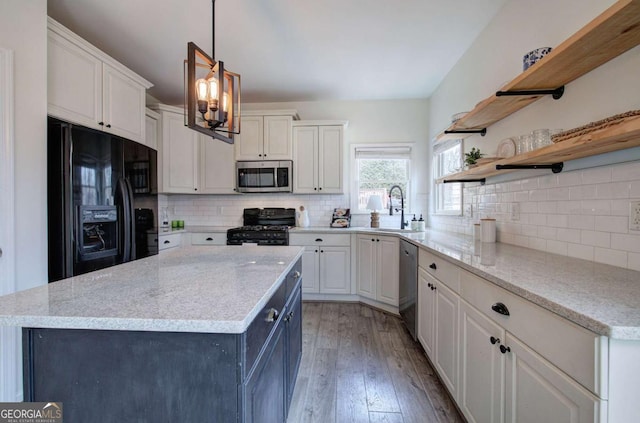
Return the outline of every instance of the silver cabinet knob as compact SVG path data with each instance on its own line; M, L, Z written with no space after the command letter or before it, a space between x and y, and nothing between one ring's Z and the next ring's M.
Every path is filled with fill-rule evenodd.
M273 308L270 308L268 311L267 315L266 322L273 322L277 320L279 316L279 311Z

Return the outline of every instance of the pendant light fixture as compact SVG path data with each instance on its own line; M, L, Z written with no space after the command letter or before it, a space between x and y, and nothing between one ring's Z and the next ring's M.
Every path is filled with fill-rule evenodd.
M233 145L233 134L240 134L240 75L226 70L222 61L215 61L215 0L212 0L212 58L208 55L193 42L188 43L188 54L186 62L185 99L186 125L190 128Z

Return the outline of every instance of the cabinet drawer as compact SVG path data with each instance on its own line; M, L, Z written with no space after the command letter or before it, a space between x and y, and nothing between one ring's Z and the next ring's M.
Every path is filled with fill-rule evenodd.
M350 234L345 233L341 234L315 233L297 233L289 232L289 245L305 246L320 245L343 246L350 246Z
M600 364L604 362L602 354L607 354L606 338L595 334L561 317L486 280L461 269L460 274L461 296L481 312L524 342L534 350L591 391L602 398L607 398L606 371ZM508 310L509 315L500 314L491 307L501 302Z
M419 249L419 258L418 262L419 266L446 285L456 293L460 293L459 268L453 264L430 253L423 249Z
M191 233L191 245L226 245L226 233Z
M159 240L159 249L160 251L180 246L181 244L181 233L176 233L174 234L160 234L158 238Z
M286 301L286 283L283 281L278 289L263 308L254 319L246 331L242 336L246 337L245 342L246 347L245 358L246 365L244 371L247 377L255 362L269 335L283 317L285 303Z

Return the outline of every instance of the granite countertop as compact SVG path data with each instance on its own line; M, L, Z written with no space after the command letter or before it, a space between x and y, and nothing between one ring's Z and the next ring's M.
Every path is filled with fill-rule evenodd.
M340 228L311 227L293 229L291 233L299 232L340 233L373 233L394 235L407 240L450 262L542 307L600 335L627 340L640 340L640 272L502 243L486 244L475 242L468 236L431 230L423 232L403 231L391 228L375 229L363 227Z
M428 231L423 233L405 233L400 236L419 246L428 248L430 252L496 284L501 287L598 334L617 339L640 340L640 272L502 243L486 244L472 241L469 237L434 231Z
M150 331L220 333L242 333L278 288L303 251L302 247L289 247L187 246L150 257L0 297L0 325L30 327Z

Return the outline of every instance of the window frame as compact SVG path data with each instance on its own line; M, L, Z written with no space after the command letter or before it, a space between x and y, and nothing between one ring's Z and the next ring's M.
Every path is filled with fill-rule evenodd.
M359 178L359 174L357 152L360 149L378 149L383 153L385 149L390 156L392 156L395 149L395 155L399 155L398 149L407 149L406 160L408 160L407 171L407 192L403 192L405 200L411 205L415 199L413 193L414 188L412 181L414 156L416 148L414 143L402 143L386 142L383 143L352 144L350 147L350 171L351 175L350 199L351 214L371 214L370 210L358 210ZM405 208L405 216L408 212L408 208ZM387 157L391 159L394 157Z
M433 206L433 214L441 216L463 216L464 191L461 183L450 183L452 184L436 183L437 179L457 172L456 171L446 172L439 172L442 162L435 163L439 159L440 155L455 147L459 147L460 151L459 162L462 166L464 154L464 148L463 139L455 139L432 144L432 159L431 161L433 185L433 194L432 198ZM442 208L444 194L446 190L460 189L458 210L450 210Z

